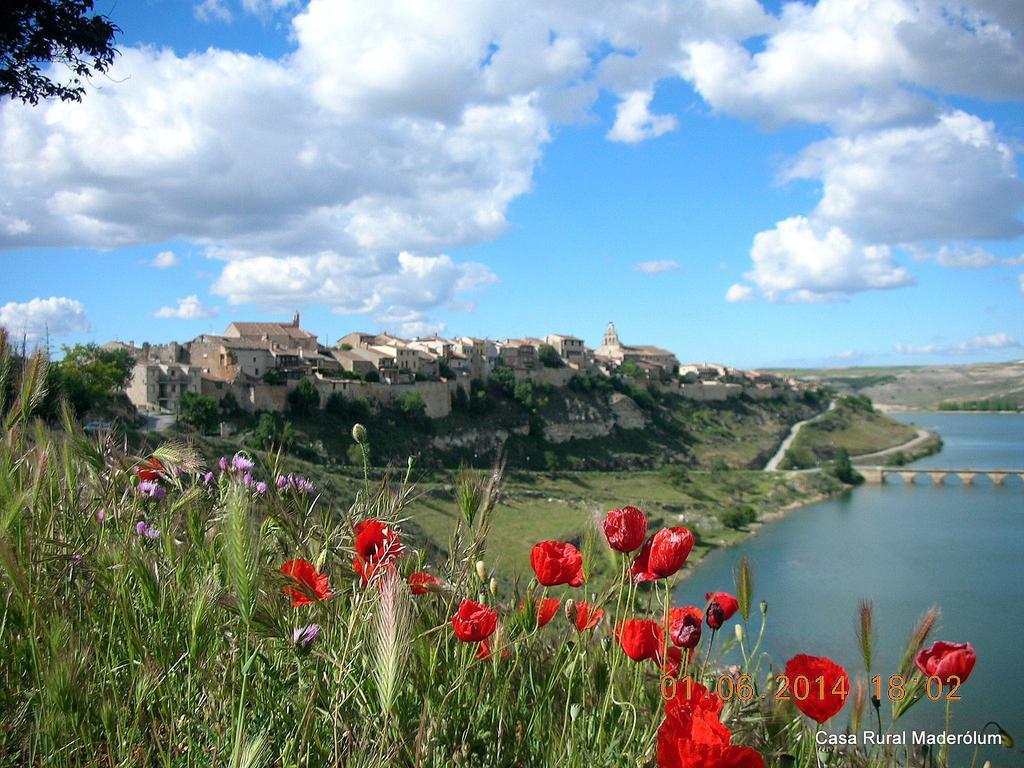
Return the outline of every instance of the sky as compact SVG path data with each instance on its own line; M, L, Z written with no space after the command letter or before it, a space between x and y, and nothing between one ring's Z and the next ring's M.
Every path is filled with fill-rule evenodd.
M329 344L352 330L505 337L571 332L595 347L610 320L625 343L666 346L685 361L714 361L746 367L963 363L1024 358L1024 179L1024 4L1016 0L824 0L812 3L745 0L525 0L515 5L487 0L130 0L97 0L95 8L121 27L116 65L91 81L82 103L0 104L0 322L15 338L53 346L114 339L159 342L221 332L233 320L287 320L299 309L304 326Z

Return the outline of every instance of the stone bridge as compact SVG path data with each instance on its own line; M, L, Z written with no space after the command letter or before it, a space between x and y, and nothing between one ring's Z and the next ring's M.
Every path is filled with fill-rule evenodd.
M865 482L877 484L884 483L887 477L894 476L900 477L904 484L914 484L916 476L923 475L929 478L933 484L944 484L948 477L958 477L964 485L972 485L977 477L987 476L993 485L1002 487L1008 477L1016 477L1024 480L1024 469L974 469L970 468L952 469L936 469L866 466L856 466L857 471L865 478Z

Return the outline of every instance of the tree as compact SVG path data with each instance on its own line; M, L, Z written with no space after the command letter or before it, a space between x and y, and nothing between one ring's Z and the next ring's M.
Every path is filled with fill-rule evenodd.
M292 413L302 416L311 415L319 409L320 403L320 397L319 392L313 383L308 379L302 379L292 391L288 393L287 400Z
M280 446L287 450L294 443L295 437L294 429L291 422L282 420L280 416L270 413L262 413L252 435L253 446L264 449L269 449L275 446Z
M626 362L619 368L618 373L623 376L635 379L638 379L646 377L646 372L634 361L631 360Z
M63 360L51 366L50 385L55 395L63 395L78 415L97 407L106 404L114 394L125 389L131 379L135 361L127 351L122 349L108 350L91 343L84 345L65 346Z
M0 4L0 97L5 96L35 105L41 99L58 98L64 101L81 101L84 91L82 80L109 69L117 52L114 46L114 36L121 31L105 14L91 14L95 0L13 0ZM67 67L71 76L67 82L54 82L40 67L51 62L61 63Z
M836 450L834 461L829 469L830 474L845 484L856 485L864 481L864 477L853 467L847 448L841 447Z
M179 419L186 424L202 432L209 432L216 428L218 421L219 411L217 402L211 397L192 392L184 392L180 400L180 412Z
M397 399L396 403L399 409L404 415L415 418L425 416L426 406L420 392L405 392Z
M552 345L544 344L539 346L538 355L538 360L546 367L556 368L564 366L564 364L556 349Z

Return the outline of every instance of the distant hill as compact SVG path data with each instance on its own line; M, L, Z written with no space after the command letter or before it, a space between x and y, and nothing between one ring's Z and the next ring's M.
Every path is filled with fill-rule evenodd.
M868 395L878 408L885 410L930 410L953 406L975 406L986 401L1004 401L1019 408L1024 407L1024 360L997 363L984 363L968 365L865 367L819 369L779 369L774 372L809 382L813 381L829 385L840 391Z

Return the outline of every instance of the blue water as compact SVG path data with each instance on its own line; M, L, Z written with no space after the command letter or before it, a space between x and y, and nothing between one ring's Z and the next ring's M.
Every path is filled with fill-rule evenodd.
M923 479L911 486L899 482L860 487L841 497L793 511L738 546L710 554L678 588L677 603L700 603L706 590L734 590L733 570L742 556L750 557L755 571L755 601L767 600L769 607L765 649L777 667L797 652L832 657L852 674L864 672L854 631L859 599L872 599L875 607L876 648L873 674L895 674L906 640L917 618L932 604L942 607L942 619L931 640L970 641L979 659L953 710L953 731L980 729L988 720L997 720L1024 745L1024 488L1016 479L999 488L990 484L933 486ZM900 418L940 432L944 440L944 451L913 466L941 468L1024 468L1024 415L919 413L901 414ZM944 722L944 704L923 700L900 723L941 732ZM1016 752L983 747L981 760L990 759L995 766L1024 765L1019 745ZM972 750L953 753L968 766ZM760 621L756 610L747 633L755 633ZM849 712L843 712L834 725L842 729Z

